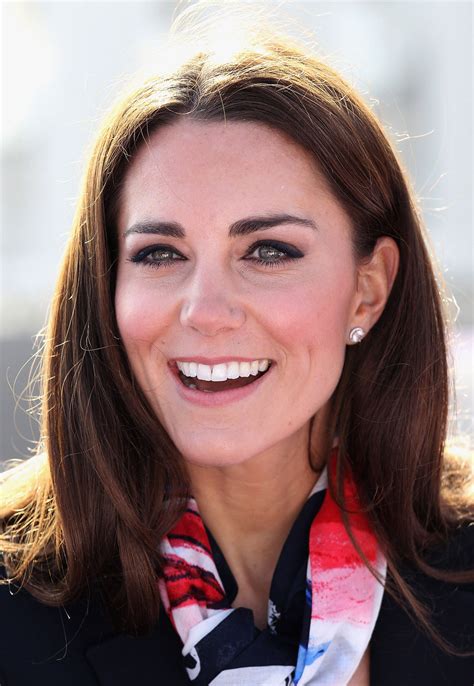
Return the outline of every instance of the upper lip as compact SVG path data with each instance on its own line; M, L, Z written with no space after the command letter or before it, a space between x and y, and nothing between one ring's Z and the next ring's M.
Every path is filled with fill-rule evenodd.
M201 356L183 356L181 357L177 357L170 360L171 363L182 362L192 362L204 364L210 366L225 363L236 361L241 362L251 362L255 360L260 360L267 359L271 362L270 358L262 356L249 357L233 356L228 356L208 358Z

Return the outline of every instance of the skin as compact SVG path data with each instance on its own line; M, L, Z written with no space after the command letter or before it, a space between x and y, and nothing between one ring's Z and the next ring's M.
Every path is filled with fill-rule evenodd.
M201 515L223 551L240 589L234 605L253 608L257 626L265 626L267 601L272 575L284 542L319 474L311 470L308 461L309 423L316 414L312 446L317 454L323 449L322 430L327 420L328 404L341 375L350 328L361 325L367 333L381 315L398 268L398 249L390 237L379 239L371 259L359 265L353 256L350 219L336 200L312 158L292 140L264 125L245 122L196 122L184 120L154 132L147 145L140 148L127 171L118 214L119 256L116 290L116 314L121 337L137 381L184 458ZM167 362L174 357L203 357L232 356L274 360L271 373L251 396L222 407L202 407L190 404L179 395ZM292 223L276 226L245 236L229 237L229 225L243 218L285 213L311 220L317 228ZM277 240L297 249L304 257L267 267L245 258L262 256L262 249L255 251L251 246L258 240ZM176 221L185 229L185 239L126 232L137 222ZM167 245L180 257L159 266L129 261L146 247ZM163 252L146 259L163 260Z

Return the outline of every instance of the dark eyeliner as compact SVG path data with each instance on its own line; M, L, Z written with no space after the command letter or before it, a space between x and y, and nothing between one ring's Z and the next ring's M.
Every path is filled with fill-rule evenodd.
M280 241L267 239L258 241L251 245L248 250L244 259L248 261L254 262L263 266L276 267L290 261L303 258L304 254L299 250L293 246ZM272 260L266 260L256 257L250 257L251 253L262 247L268 247L282 253L282 256Z
M160 244L145 247L127 260L133 263L140 263L144 261L151 253L159 251L166 252L171 252L179 255L181 259L185 259L173 246Z
M276 240L263 239L255 242L251 245L242 259L266 267L277 267L293 260L300 259L305 256L302 252L290 244ZM145 247L126 260L135 264L141 264L152 267L157 268L170 265L172 262L186 260L184 256L171 245L161 244L156 244ZM269 260L257 257L251 257L251 254L259 248L265 248L276 250L281 255ZM162 260L158 259L148 259L154 252L161 253L171 253L178 257L168 257Z

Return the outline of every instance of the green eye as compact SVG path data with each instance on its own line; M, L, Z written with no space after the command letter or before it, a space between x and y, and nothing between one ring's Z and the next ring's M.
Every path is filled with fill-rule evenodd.
M185 260L183 256L174 249L169 246L149 246L132 256L129 261L138 264L142 264L156 268L170 264L172 261Z
M276 267L280 265L296 259L300 259L305 256L299 250L292 246L278 241L261 241L256 244L252 245L245 258L263 266ZM251 256L256 254L256 257Z

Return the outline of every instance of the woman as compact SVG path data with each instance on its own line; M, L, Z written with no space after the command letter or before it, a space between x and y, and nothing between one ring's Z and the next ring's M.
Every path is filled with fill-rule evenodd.
M296 684L468 684L472 678L473 540L465 469L446 456L447 372L444 325L440 298L415 205L393 150L371 112L338 75L300 48L271 36L222 61L201 51L168 74L151 79L120 101L104 125L93 149L53 304L45 350L42 448L34 459L4 474L2 497L6 585L1 594L6 633L0 665L6 684Z

